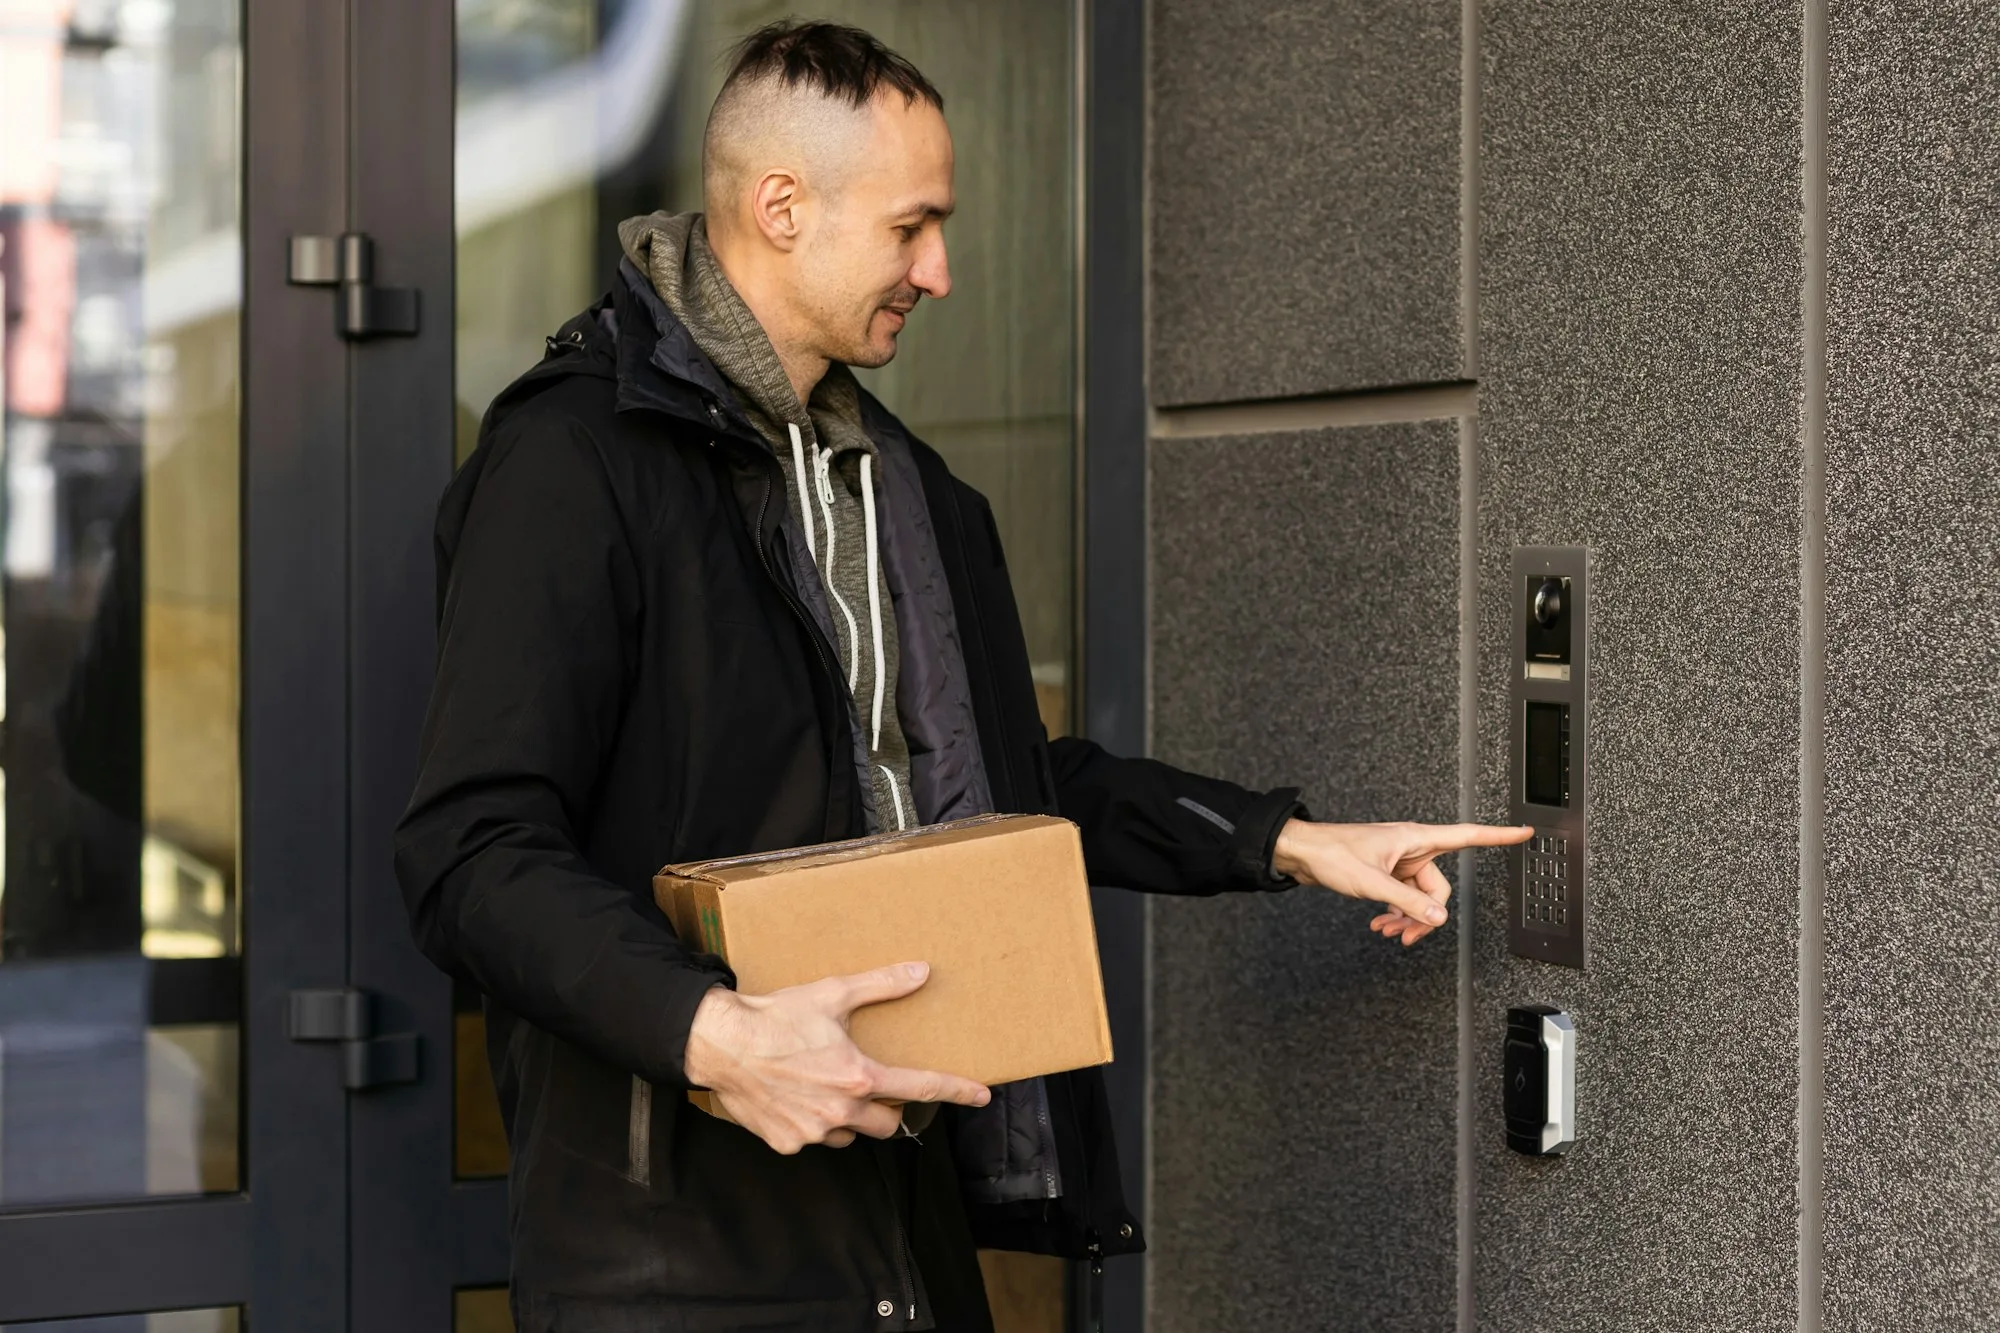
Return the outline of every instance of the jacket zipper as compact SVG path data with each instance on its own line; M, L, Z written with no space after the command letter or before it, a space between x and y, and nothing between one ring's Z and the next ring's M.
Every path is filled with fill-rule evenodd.
M872 1145L878 1174L882 1179L890 1206L889 1213L895 1247L895 1261L906 1323L914 1323L917 1318L915 1283L912 1275L914 1263L901 1217L902 1201L899 1197L898 1174L889 1159L887 1148Z
M1084 1232L1091 1282L1091 1302L1094 1307L1100 1298L1095 1281L1101 1278L1103 1257L1102 1239L1093 1225L1095 1200L1089 1169L1089 1154L1086 1146L1077 1153L1077 1167L1081 1180L1081 1213L1084 1220ZM1092 1329L1102 1330L1101 1318L1094 1317L1091 1325ZM1069 1110L1074 1123L1078 1121L1073 1100ZM1081 1145L1081 1124L1077 1123L1078 1139ZM1093 1316L1100 1316L1102 1311L1092 1310Z
M1043 1178L1045 1198L1051 1200L1058 1198L1060 1193L1056 1176L1057 1150L1052 1124L1048 1093L1045 1082L1037 1079L1036 1094L1036 1111L1041 1147L1044 1154Z
M900 1205L892 1201L891 1219L897 1250L897 1258L906 1323L915 1323L918 1314L916 1304L914 1281L912 1275L913 1261L900 1213Z
M753 536L764 571L787 605L805 628L823 672L823 679L842 680L823 640L823 634L793 590L779 577L771 561L765 538L765 526L774 491L769 469L760 467L764 489ZM830 773L839 771L830 766Z

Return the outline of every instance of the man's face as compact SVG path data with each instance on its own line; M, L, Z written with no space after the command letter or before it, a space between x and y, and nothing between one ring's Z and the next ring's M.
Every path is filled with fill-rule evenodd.
M952 142L942 114L923 100L907 104L901 94L888 89L871 104L869 139L840 183L822 197L822 208L799 255L800 307L820 339L819 352L830 360L863 367L881 366L893 358L904 321L922 296L945 297L951 288L942 226L954 207Z

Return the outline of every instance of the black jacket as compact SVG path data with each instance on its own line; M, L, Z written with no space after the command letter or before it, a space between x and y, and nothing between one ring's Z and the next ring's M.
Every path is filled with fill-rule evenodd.
M948 1117L922 1140L783 1155L687 1104L682 1059L692 1013L705 991L732 980L724 964L682 945L652 901L650 879L661 864L854 837L865 821L852 755L852 707L825 636L802 603L783 529L787 505L776 459L741 417L726 383L650 295L626 282L551 338L547 355L493 404L476 450L443 498L438 525L439 657L414 798L397 832L397 865L418 942L429 957L486 996L489 1052L510 1141L514 1304L521 1329L911 1330L934 1326L928 1286L977 1284L973 1243L1081 1257L1142 1247L1122 1197L1098 1072L1050 1078L1041 1106L1057 1155L1060 1197L971 1204L956 1179L1010 1127ZM1270 847L1296 793L1258 794L1067 738L1048 742L1039 720L1024 640L990 508L872 399L867 425L909 459L954 609L984 769L998 810L1059 813L1079 823L1092 882L1181 895L1284 886L1269 870Z

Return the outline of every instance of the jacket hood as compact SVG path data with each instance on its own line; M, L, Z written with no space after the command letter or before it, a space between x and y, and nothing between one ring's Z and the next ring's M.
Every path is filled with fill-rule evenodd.
M676 318L682 318L686 308L685 279L688 262L687 248L699 227L702 217L699 213L674 214L661 211L626 219L617 226L617 233L625 258L650 279L656 292Z
M686 327L668 308L629 261L623 261L607 293L545 338L544 357L509 384L489 405L482 426L482 439L520 406L554 383L576 375L614 381L616 410L654 410L684 422L754 442L762 438L741 412L734 391L710 360L700 351Z
M509 384L486 408L479 434L480 445L466 461L440 500L434 536L438 561L437 600L442 613L447 582L474 493L491 452L484 446L517 413L560 382L579 377L611 382L615 412L653 411L717 438L732 438L764 453L767 449L757 431L742 417L728 383L693 343L691 336L629 262L624 262L608 293L546 337L543 358Z

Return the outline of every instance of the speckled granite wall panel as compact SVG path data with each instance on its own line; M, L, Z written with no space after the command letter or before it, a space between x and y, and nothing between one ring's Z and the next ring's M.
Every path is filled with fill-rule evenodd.
M1488 818L1505 818L1512 548L1539 543L1593 547L1590 875L1592 964L1587 973L1514 959L1506 950L1504 863L1485 863L1475 930L1476 1325L1493 1333L1739 1333L1795 1327L1800 416L1800 12L1797 5L1629 0L1488 0L1483 9L1480 806ZM1506 1007L1534 1001L1567 1007L1579 1025L1579 1143L1562 1160L1524 1159L1504 1147L1499 1071Z
M1315 889L1280 895L1154 902L1151 1326L1158 1333L1346 1329L1386 1333L1436 1333L1454 1320L1455 926L1407 952L1368 933L1366 907ZM1260 786L1298 784L1321 817L1451 819L1457 804L1457 424L1432 423L1237 438L1156 442L1152 450L1154 750L1162 759Z
M1157 0L1151 7L1151 387L1161 405L1241 400L1456 378L1461 374L1459 303L1459 0L1290 0L1252 5L1218 5L1209 0Z
M2000 9L1987 0L1901 5L1837 1L1829 6L1829 364L1828 459L1826 1312L1828 1329L1987 1330L2000 1321L2000 286Z

